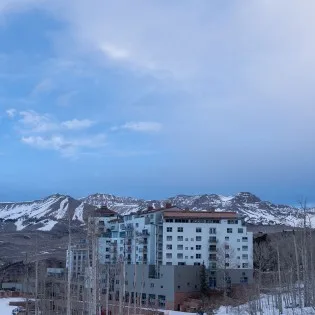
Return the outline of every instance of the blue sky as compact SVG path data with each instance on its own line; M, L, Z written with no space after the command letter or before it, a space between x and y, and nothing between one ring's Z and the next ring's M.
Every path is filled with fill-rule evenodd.
M0 199L4 201L34 199L58 192L80 197L97 192L148 198L164 198L176 194L218 193L226 195L248 190L265 199L281 203L295 203L302 195L314 202L315 171L314 110L315 45L313 39L315 24L312 14L315 8L314 1L245 1L240 2L230 1L163 1L53 0L0 0Z

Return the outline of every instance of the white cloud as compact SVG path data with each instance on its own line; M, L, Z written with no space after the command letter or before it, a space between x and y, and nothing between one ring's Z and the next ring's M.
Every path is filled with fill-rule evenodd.
M107 44L102 44L100 45L100 49L111 58L119 60L120 59L122 60L130 58L130 53L127 51L123 49L117 47L111 44L105 43Z
M14 118L16 116L17 110L13 108L11 109L6 110L7 115L11 118Z
M19 121L19 122L22 126L23 130L22 129L23 132L42 133L50 131L58 130L59 126L57 122L55 122L51 116L47 114L40 114L32 110L27 110L29 111L22 111L18 114L22 117Z
M32 136L22 137L21 140L24 144L40 149L50 150L54 150L59 152L65 156L74 156L78 154L83 150L88 149L96 149L102 147L106 145L106 134L98 134L96 135L92 135L88 137L72 137L67 138L62 135L54 135L45 137L39 136Z
M121 126L115 127L112 128L113 131L121 129L124 129L139 132L157 132L161 131L163 125L157 122L127 122L127 123Z
M91 120L86 119L82 120L75 119L71 120L62 122L62 126L63 126L68 129L71 130L83 129L88 128L95 124L95 122Z
M18 112L21 117L19 122L22 127L21 131L24 133L45 133L54 131L71 130L77 130L86 129L92 126L95 122L91 120L86 119L80 120L75 118L75 119L70 120L62 122L59 122L50 115L48 114L40 114L33 110L29 110L25 111Z

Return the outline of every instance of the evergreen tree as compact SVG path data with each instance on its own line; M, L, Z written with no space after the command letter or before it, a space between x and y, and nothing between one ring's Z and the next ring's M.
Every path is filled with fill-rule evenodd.
M206 278L206 269L204 263L204 261L201 267L200 276L200 290L202 294L202 295L206 295L206 294L208 290L208 288Z

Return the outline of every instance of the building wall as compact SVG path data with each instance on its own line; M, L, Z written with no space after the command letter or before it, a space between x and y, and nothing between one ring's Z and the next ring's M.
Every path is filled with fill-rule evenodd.
M214 244L217 250L212 252L217 256L217 268L223 268L227 262L228 268L249 269L253 269L252 254L252 240L253 236L251 232L247 232L246 227L242 225L241 219L237 224L228 224L228 220L221 220L220 223L191 223L169 222L164 222L163 227L163 265L171 264L176 265L183 263L187 265L201 264L204 263L206 267L210 267L210 261L209 257L210 253L209 246ZM210 242L210 237L217 239L213 242ZM225 255L229 255L228 259ZM227 245L229 248L225 249ZM216 233L210 233L214 231Z

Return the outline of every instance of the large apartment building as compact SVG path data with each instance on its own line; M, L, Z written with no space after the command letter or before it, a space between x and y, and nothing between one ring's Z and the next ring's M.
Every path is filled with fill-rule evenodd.
M117 274L112 286L113 299L123 291L125 297L141 298L144 305L154 304L178 309L183 299L192 294L200 292L200 270L203 264L207 271L207 281L210 289L243 284L252 282L253 264L253 235L247 229L243 219L236 212L196 211L183 210L166 203L165 208L157 209L150 208L137 212L122 216L104 207L100 209L89 218L89 235L97 239L97 254L99 264L103 266L125 265L124 280ZM92 267L91 259L93 250L90 246L80 244L71 249L71 269L74 273L82 271L85 266ZM140 278L136 282L133 277ZM83 248L88 248L85 254ZM125 285L122 289L122 280Z
M113 213L109 213L103 217L94 217L97 221L99 241L99 254L101 263L115 263L122 260L129 264L166 265L199 265L204 264L209 269L253 269L252 250L252 233L248 232L243 220L234 212L222 212L188 211L174 207L166 206L166 208L156 210L150 209L141 212L120 217Z

